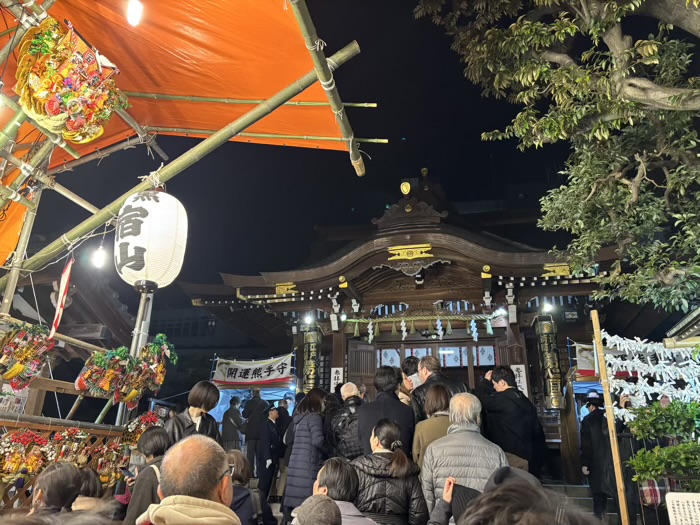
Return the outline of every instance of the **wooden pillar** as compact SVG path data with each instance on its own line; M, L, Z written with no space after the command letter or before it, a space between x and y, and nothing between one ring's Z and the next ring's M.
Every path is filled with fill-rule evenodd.
M341 332L333 333L331 361L331 367L338 368L342 367L345 368L347 349L347 338L345 334Z
M300 333L293 336L293 350L295 354L295 372L297 387L297 393L303 391L303 386L304 354L304 346L303 333Z

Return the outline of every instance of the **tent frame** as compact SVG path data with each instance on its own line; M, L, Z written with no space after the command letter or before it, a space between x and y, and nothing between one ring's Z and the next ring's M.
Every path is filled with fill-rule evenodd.
M247 136L257 138L271 138L266 134L244 134L245 130L278 108L287 104L310 105L326 105L326 103L296 103L291 100L320 80L342 133L342 139L326 138L346 142L351 162L358 176L365 175L365 167L359 148L360 139L355 138L333 78L333 72L361 51L355 40L328 58L323 53L324 44L318 37L304 0L290 0L307 47L316 68L265 101L234 101L230 99L200 100L206 102L242 103L254 105L248 112L219 130L211 134L180 156L159 169L101 209L96 207L56 182L51 175L133 146L136 142L128 140L83 157L60 136L41 128L26 114L15 100L0 92L0 100L15 113L4 130L0 131L0 156L21 171L11 185L0 189L0 206L5 206L10 199L26 207L27 211L10 269L0 280L0 291L4 291L0 308L0 321L6 323L17 322L9 316L17 285L22 274L37 271L99 227L114 220L123 203L131 196L166 182L197 162L215 149L237 136ZM89 211L92 215L29 258L25 259L28 244L42 191L46 188L52 189ZM7 59L29 28L37 25L48 16L47 11L56 0L45 0L43 6L34 2L17 3L13 0L0 0L1 4L16 16L18 22L13 38L0 52L0 59ZM24 161L12 153L18 128L26 121L31 122L46 138L40 146L27 154ZM117 110L119 117L135 130L139 138L138 142L152 148L164 160L169 160L167 154L156 144L153 130L143 127L124 110ZM55 147L60 147L76 160L61 167L46 171L46 167ZM35 181L35 188L31 196L20 195L19 191L31 180ZM43 380L41 389L57 388L66 391L66 385L52 385ZM79 396L69 415L73 416L84 396ZM77 340L66 341L85 348L94 346ZM374 108L374 103L347 105ZM386 142L379 139L361 139L370 142ZM57 334L57 340L66 340L64 336ZM112 405L109 400L103 413ZM167 98L158 94L151 97ZM294 137L308 140L312 137Z

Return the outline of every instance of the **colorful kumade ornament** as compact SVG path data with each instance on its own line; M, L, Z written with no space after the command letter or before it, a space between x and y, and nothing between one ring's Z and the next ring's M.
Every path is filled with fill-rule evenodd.
M129 349L125 347L120 347L114 350L96 351L89 357L75 382L75 389L81 392L89 392L92 396L101 397L108 397L114 393L122 379L128 375L135 365L134 361L129 355Z
M44 449L49 443L47 439L33 431L25 429L7 432L0 440L0 482L5 483L14 483L18 488L22 488L32 475L36 474L47 464L48 460Z
M147 412L129 422L123 435L122 440L123 444L131 447L135 447L142 434L149 428L156 426L163 426L163 423L155 412Z
M174 345L168 342L165 334L157 334L152 341L141 349L140 354L131 370L122 380L114 393L114 403L124 402L130 410L136 407L143 394L148 388L156 395L165 381L166 369L166 361L169 360L173 364L177 364L178 357L174 350Z
M54 348L55 341L46 339L49 332L48 327L41 325L23 325L13 325L5 335L0 343L2 354L0 358L0 374L4 380L9 381L14 390L20 390L27 387L32 380L40 373L48 357L48 353Z
M128 464L129 459L125 453L127 449L123 444L118 441L111 441L102 446L95 452L98 458L96 468L102 484L107 487L113 487L119 479L123 477L120 470L120 467Z
M78 428L69 428L55 433L47 448L47 457L49 461L70 462L79 467L83 467L88 463L89 459L87 452L89 434Z
M20 96L19 103L25 112L46 130L62 135L65 139L75 143L87 143L101 136L104 131L103 124L107 122L116 110L127 106L125 96L118 90L112 77L119 72L117 67L81 38L69 22L66 30L55 19L48 17L40 25L27 31L19 46L15 91Z

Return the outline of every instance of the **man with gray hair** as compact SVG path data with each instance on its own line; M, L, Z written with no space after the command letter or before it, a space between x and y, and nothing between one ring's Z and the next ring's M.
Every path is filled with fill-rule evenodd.
M188 524L215 525L241 525L240 520L230 508L233 498L233 491L231 473L226 453L220 445L210 438L202 435L195 435L182 440L169 449L162 462L158 493L162 503L150 505L146 512L137 519L137 525L184 525Z
M363 447L359 437L357 412L362 403L359 388L354 383L348 382L343 385L340 390L341 396L343 400L343 407L334 414L331 421L333 446L334 451L337 455L345 458L349 460L355 459L363 454Z
M447 436L436 440L428 446L420 476L424 495L430 512L434 507L437 500L442 497L447 477L456 478L459 485L471 488L482 492L486 483L494 471L509 464L502 449L485 438L480 433L481 403L476 396L466 393L461 393L452 397L450 404L450 425Z

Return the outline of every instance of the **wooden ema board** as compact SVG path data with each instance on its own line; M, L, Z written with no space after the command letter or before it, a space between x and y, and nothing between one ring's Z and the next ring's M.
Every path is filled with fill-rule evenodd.
M22 489L15 490L15 484L0 484L0 514L8 514L17 512L21 509L28 509L31 505L32 498L31 493L36 476L32 476L25 484ZM83 452L89 459L86 465L96 469L99 456L98 451L106 444L121 438L122 430L80 429L89 435ZM28 428L48 439L55 431L62 431L69 427L40 424L33 424L2 420L0 424L9 431Z
M700 493L669 493L666 497L666 502L670 520L670 525L696 525L700 524Z

